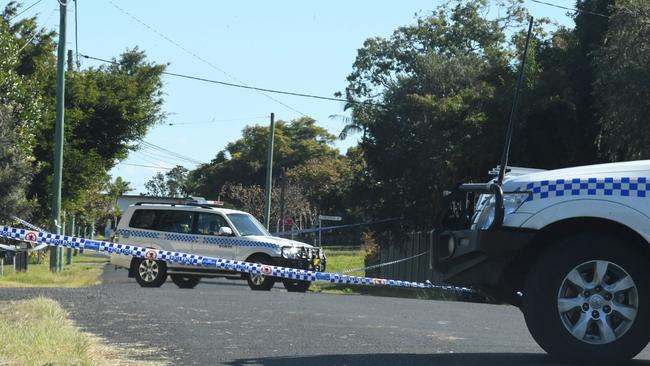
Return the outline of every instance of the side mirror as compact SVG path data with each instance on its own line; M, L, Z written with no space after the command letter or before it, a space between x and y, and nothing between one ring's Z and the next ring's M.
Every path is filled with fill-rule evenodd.
M218 233L219 236L232 236L233 234L233 232L231 228L229 227L220 227Z

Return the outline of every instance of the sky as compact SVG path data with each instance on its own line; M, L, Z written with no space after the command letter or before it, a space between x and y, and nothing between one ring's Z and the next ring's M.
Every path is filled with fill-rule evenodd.
M252 86L332 97L335 92L344 90L358 50L366 39L378 36L389 37L398 27L414 23L416 14L427 14L446 1L332 0L318 2L293 0L267 1L229 1L205 0L183 1L155 0L77 0L77 40L75 36L74 6L69 6L67 47L82 54L104 59L117 57L128 48L136 47L145 51L149 61L169 64L167 71ZM344 125L343 121L329 116L345 114L344 103L257 92L184 79L164 75L164 109L168 118L148 131L145 141L172 151L193 162L150 148L136 151L110 172L113 177L121 176L135 188L132 194L145 193L144 184L156 173L180 164L192 170L198 162L207 163L230 142L240 138L243 127L255 124L268 125L270 112L279 120L288 121L306 115L315 119L319 125L337 135ZM58 0L43 0L22 16L38 16L41 25L58 30ZM525 0L525 4L534 17L547 17L560 24L571 27L574 23L564 10ZM357 143L358 135L335 143L342 153ZM100 62L81 58L81 68L100 66ZM555 4L571 7L575 0L552 0ZM25 0L25 7L37 2Z

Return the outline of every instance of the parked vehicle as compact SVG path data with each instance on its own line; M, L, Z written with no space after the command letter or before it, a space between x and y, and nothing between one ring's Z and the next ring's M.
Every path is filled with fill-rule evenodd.
M184 204L156 204L138 203L127 208L117 226L115 241L150 248L221 258L318 271L325 271L326 258L322 249L303 243L273 236L251 215L245 212L220 208L205 204L190 203ZM245 279L252 290L270 290L275 282L275 278L262 275L251 275L235 272L181 264L169 264L159 260L134 258L115 254L111 254L111 262L115 266L128 269L129 277L134 277L142 287L160 287L166 280L168 274L179 288L194 288L202 277L225 277L231 279ZM304 292L309 288L310 281L288 280L282 281L287 291Z
M520 307L532 336L549 354L580 361L609 362L630 359L640 352L650 341L650 237L650 161L634 161L546 171L535 171L512 168L500 185L497 178L486 184L465 184L449 199L456 202L445 217L446 227L439 230L433 245L433 265L449 283L479 288L494 298ZM465 192L480 193L475 200Z

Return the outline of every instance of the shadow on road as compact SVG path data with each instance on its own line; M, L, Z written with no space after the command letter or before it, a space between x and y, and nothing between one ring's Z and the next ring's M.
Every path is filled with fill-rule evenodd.
M446 354L371 354L306 356L241 359L225 363L232 366L250 366L254 365L273 366L283 366L304 365L317 366L321 365L334 366L362 366L401 365L416 366L420 365L451 366L479 365L484 366L517 366L522 365L531 366L542 365L546 366L555 365L571 365L564 363L559 363L544 354L520 353L450 353ZM627 364L631 366L650 366L650 361L633 361Z

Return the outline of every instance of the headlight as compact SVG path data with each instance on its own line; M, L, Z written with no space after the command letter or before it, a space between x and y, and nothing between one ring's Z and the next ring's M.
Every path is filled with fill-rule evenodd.
M479 198L479 205L477 205L477 212L474 221L473 227L478 224L482 230L488 229L493 223L495 215L495 200L494 195L482 195ZM526 201L529 196L528 192L508 193L504 194L503 202L504 210L504 217L514 212Z
M282 257L289 259L294 259L298 257L300 252L300 249L296 247L283 247L282 250Z

